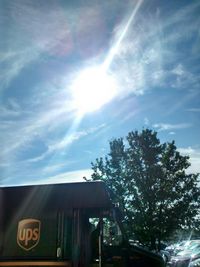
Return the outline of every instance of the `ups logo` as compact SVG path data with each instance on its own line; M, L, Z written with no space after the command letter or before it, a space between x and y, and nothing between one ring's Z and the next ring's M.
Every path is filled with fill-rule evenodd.
M40 229L41 223L39 220L33 219L25 219L20 221L19 221L18 225L17 238L17 242L20 247L25 250L28 251L35 247L39 243L40 237Z

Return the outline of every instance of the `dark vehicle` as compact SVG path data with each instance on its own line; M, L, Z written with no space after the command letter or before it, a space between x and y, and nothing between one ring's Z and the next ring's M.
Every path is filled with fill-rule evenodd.
M189 242L191 241L185 240L177 243L175 243L170 245L165 248L165 252L166 251L170 253L170 255L174 255L175 251L177 250L181 251L179 250L183 250L184 246Z
M187 246L188 247L184 250L180 251L176 254L177 255L172 257L168 264L168 266L175 267L184 267L199 266L200 260L200 241L196 241L196 240L192 242L191 243L191 244Z
M160 250L160 254L163 258L165 263L166 263L170 260L171 256L171 254L166 250Z
M189 241L187 240L182 241L177 243L174 243L168 246L163 250L160 251L160 252L166 263L170 261L172 256L174 256L179 252L185 249L185 247L189 245L191 243L189 239Z
M129 245L123 234L123 227L118 216L117 209L113 207L109 192L103 182L87 182L83 183L62 184L9 187L0 188L0 251L0 266L109 266L122 266L159 267L163 266L163 261L161 257L144 249L134 246ZM91 222L95 222L92 226Z

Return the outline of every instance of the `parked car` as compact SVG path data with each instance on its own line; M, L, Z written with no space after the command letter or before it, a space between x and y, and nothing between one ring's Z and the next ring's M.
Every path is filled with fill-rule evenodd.
M191 242L187 240L185 240L178 243L175 243L168 246L163 250L160 251L160 253L164 260L166 264L171 260L171 257L176 255L179 251L183 250L183 247L187 244L185 243L190 244L187 242Z
M167 266L174 267L189 267L200 266L200 265L197 264L200 264L200 240L192 240L194 241L189 244L191 245L186 246L184 250L180 251L174 256L172 256L170 260L167 264Z
M165 250L166 251L167 251L171 254L169 255L174 255L180 251L184 250L186 246L187 247L192 241L193 240L183 240L183 241L172 244L171 245L166 247Z
M189 240L187 241L181 245L180 245L175 248L174 255L176 255L180 252L189 250L193 250L194 249L200 245L200 240Z
M159 253L162 257L165 263L166 265L167 263L171 258L171 254L166 250L160 250L160 253Z

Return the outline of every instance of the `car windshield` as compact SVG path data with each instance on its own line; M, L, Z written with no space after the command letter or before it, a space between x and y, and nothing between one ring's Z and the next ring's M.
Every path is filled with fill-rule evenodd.
M184 248L184 249L177 253L177 256L180 256L188 254L192 255L193 254L199 254L200 252L200 242L195 242L185 247Z
M188 246L189 251L190 250L193 250L200 247L200 242L193 242L195 243L190 243L192 244Z

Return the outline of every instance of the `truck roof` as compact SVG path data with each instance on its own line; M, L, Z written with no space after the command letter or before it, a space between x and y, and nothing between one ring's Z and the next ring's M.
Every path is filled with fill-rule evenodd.
M104 182L100 181L96 181L94 182L66 183L60 184L53 184L31 185L24 186L4 187L0 187L1 194L3 194L3 198L4 204L8 209L12 209L13 204L17 208L17 206L22 207L22 205L29 206L33 206L31 205L37 206L42 205L50 210L53 209L59 210L60 209L64 210L70 208L101 208L106 209L111 208L112 204L109 191Z

